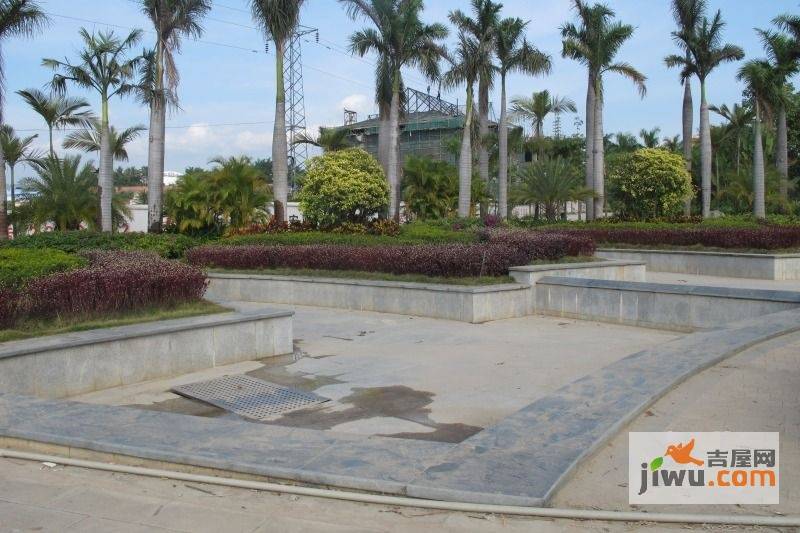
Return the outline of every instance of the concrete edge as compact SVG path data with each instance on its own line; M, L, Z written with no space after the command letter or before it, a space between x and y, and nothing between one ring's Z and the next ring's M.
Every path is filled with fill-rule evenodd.
M593 262L569 263L557 263L538 265L527 265L510 267L508 271L525 272L536 272L557 270L582 269L627 266L637 266L646 265L645 261L606 259Z
M539 280L538 284L588 288L607 289L624 291L645 292L691 296L702 296L724 298L768 301L794 303L800 303L800 292L763 289L744 289L740 288L693 285L684 285L629 281L590 279L550 276L545 276Z
M266 308L252 311L233 311L214 314L159 321L144 322L135 324L67 333L0 343L0 359L4 359L31 354L130 339L194 330L202 328L243 323L272 318L290 317L294 315L293 311Z
M596 250L598 252L631 253L675 254L697 255L704 256L727 256L747 258L767 258L771 259L792 258L800 258L800 253L775 254L771 253L722 252L716 251L683 250L679 249L654 249L632 248L607 248L603 247Z
M524 290L530 289L529 285L520 283L513 283L491 284L475 286L424 283L375 280L367 280L340 278L310 277L255 274L231 273L215 271L208 271L207 276L211 279L239 279L329 284L366 286L386 288L409 289L443 292L464 293L470 294Z

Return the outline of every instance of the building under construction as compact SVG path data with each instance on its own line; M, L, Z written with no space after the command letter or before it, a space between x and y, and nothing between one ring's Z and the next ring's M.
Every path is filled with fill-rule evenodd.
M400 162L408 155L420 156L447 162L453 164L457 163L461 137L464 125L465 114L458 104L445 101L439 97L410 88L405 88L400 123ZM357 121L356 113L345 110L345 127L351 131L350 140L353 145L362 148L378 159L378 139L380 127L380 121L377 115L370 116L367 120ZM490 120L490 133L496 133L498 124Z

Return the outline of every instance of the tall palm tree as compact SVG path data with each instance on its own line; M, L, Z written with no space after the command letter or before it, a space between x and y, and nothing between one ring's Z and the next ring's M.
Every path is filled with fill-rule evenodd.
M741 166L740 162L741 158L742 144L742 140L744 135L747 131L753 118L753 110L747 107L735 103L731 109L725 103L721 106L709 106L709 110L723 117L727 122L727 128L729 136L734 138L736 142L736 152L735 156L736 162L736 174L739 175Z
M769 61L773 70L777 77L776 82L781 88L785 88L788 79L800 70L800 63L798 55L798 43L787 35L768 30L756 29L761 39ZM785 201L788 197L788 138L786 100L782 93L777 93L778 99L774 102L775 108L777 137L776 142L776 165L780 178L779 190L780 198Z
M614 21L615 12L603 4L588 5L584 0L573 0L580 24L566 23L561 30L563 40L562 55L580 62L586 66L588 71L587 110L587 187L592 186L595 193L595 199L587 198L587 219L603 217L605 200L604 183L603 108L603 74L608 73L617 73L631 80L637 88L642 98L646 94L645 76L627 62L615 62L614 58L623 44L632 37L634 30L633 26ZM591 170L591 184L589 178Z
M642 145L647 148L655 148L659 146L660 142L659 134L661 130L658 126L650 130L644 129L640 129L639 136L642 140Z
M72 132L68 134L63 143L63 147L67 149L78 149L89 153L94 152L99 152L102 144L101 127L100 123L96 120L91 122L91 127ZM127 145L139 136L141 132L146 131L146 127L142 125L137 125L118 132L112 125L109 129L109 145L113 160L118 161L128 161Z
M531 46L524 37L523 33L528 23L518 18L507 18L500 21L496 31L496 44L495 53L497 57L501 89L501 107L498 133L498 213L502 218L506 218L508 213L508 168L509 150L506 85L506 81L508 74L515 71L535 75L549 73L552 67L550 56Z
M36 0L0 0L0 127L4 121L4 83L5 76L4 63L2 55L2 48L6 40L16 36L31 37L47 25L48 19ZM8 224L6 188L5 161L2 149L0 149L0 190L2 194L0 198L0 240L6 240L8 236Z
M142 58L138 56L131 58L127 57L127 52L140 41L142 30L134 30L124 38L119 38L112 32L90 33L82 27L80 33L84 47L79 54L79 62L73 64L68 60L43 59L43 65L56 71L50 85L56 94L65 94L68 82L80 87L94 90L99 94L101 102L99 168L100 208L101 213L100 224L102 231L111 232L113 228L112 211L113 185L113 160L109 124L109 102L115 96L122 96L132 93L136 88L132 82Z
M277 220L286 221L286 204L288 197L288 150L285 117L284 55L290 40L299 25L301 9L306 0L250 0L250 6L253 18L263 32L267 40L272 40L275 44L276 66L276 104L272 144L274 215Z
M493 63L497 30L499 23L499 15L503 5L490 0L470 0L473 18L469 16L460 10L451 11L449 15L450 20L458 30L471 35L478 43L478 50L481 66L478 82L478 168L480 178L488 185L489 177L489 153L487 139L489 132L489 93L493 85L495 70ZM487 212L487 206L481 204L481 215L485 216Z
M49 139L50 155L55 156L53 137L53 130L73 126L88 126L94 116L89 108L89 103L83 98L68 97L61 95L48 95L37 89L18 90L17 92L35 112L41 116L47 125L49 133Z
M39 156L32 149L33 142L39 135L34 135L22 138L17 137L12 127L8 125L0 125L0 149L4 155L5 161L9 168L9 172L11 195L11 211L14 212L16 205L16 197L15 166L21 162L35 159ZM6 191L2 190L0 193L5 197Z
M688 42L695 37L696 30L700 21L706 10L706 0L672 0L672 7L673 14L679 30L672 32L673 37L686 56L687 61L691 60L691 56L687 46ZM691 74L686 75L682 72L680 78L681 82L684 87L684 93L682 105L682 148L684 160L687 170L691 175L692 167L693 107L691 88ZM692 198L688 197L684 205L684 215L690 215Z
M203 29L199 22L211 8L211 0L142 0L142 11L152 22L156 36L153 59L152 78L152 90L147 98L150 109L150 128L148 150L148 232L160 232L163 207L163 182L165 151L165 134L166 110L170 102L177 103L177 89L179 77L174 55L180 51L181 37L194 38L202 37Z
M543 147L540 142L544 135L544 122L547 116L551 114L557 114L565 112L577 112L576 103L571 99L567 97L560 97L550 93L547 89L537 92L533 92L531 98L521 97L512 98L512 112L516 117L530 121L533 128L533 136L539 146L540 156L543 156Z
M761 124L763 120L770 117L776 93L782 89L782 85L779 81L780 76L767 60L749 60L741 67L737 75L738 79L746 84L748 95L754 108L753 119L753 139L754 143L753 156L753 183L754 199L753 212L756 217L762 218L766 217L765 204L765 174Z
M706 97L706 81L711 72L722 63L741 60L744 56L743 50L735 45L722 43L722 31L725 25L721 17L721 12L717 11L714 17L709 20L705 15L697 25L692 35L684 34L680 37L689 53L684 55L670 55L664 59L668 67L681 67L681 77L696 75L700 81L701 91L700 122L702 214L705 219L710 216L712 152L709 116L709 109Z
M483 64L480 54L480 45L478 41L464 32L459 32L458 43L453 56L449 58L452 67L445 74L443 78L444 84L449 87L454 87L462 84L466 84L466 100L465 115L459 157L459 180L458 213L459 217L469 217L472 205L471 193L472 169L472 154L471 133L474 110L474 86L480 75Z
M429 79L439 78L439 59L445 55L444 47L440 43L449 33L443 24L426 24L420 18L424 5L423 0L338 0L346 7L348 15L354 19L362 16L375 26L357 31L350 36L350 51L362 57L369 52L375 52L378 56L379 80L376 89L378 103L385 102L388 81L391 81L391 97L389 109L389 142L385 145L386 157L386 172L390 190L389 216L393 218L399 217L400 186L399 173L399 125L403 84L401 68L416 67Z

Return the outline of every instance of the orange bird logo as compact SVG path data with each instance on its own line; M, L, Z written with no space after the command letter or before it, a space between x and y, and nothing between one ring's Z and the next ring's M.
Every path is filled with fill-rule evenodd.
M676 463L683 464L692 463L699 466L703 466L704 462L691 456L691 455L695 442L694 438L684 445L680 443L676 445L668 445L665 455L670 456Z

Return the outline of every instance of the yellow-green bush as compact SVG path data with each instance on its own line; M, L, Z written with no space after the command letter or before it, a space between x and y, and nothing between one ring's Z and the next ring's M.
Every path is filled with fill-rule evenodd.
M663 149L651 148L644 148L631 153L620 155L610 163L607 181L608 195L611 208L622 218L644 220L678 214L681 210L684 201L692 192L691 179L685 167L682 156Z
M83 258L54 249L8 249L0 249L0 287L19 288L26 284L29 280L55 273L74 269L87 264Z
M310 160L299 196L300 207L306 219L322 227L328 227L340 225L345 222L364 222L374 215L387 208L389 200L389 189L383 172L378 162L364 150L354 148L326 153Z

